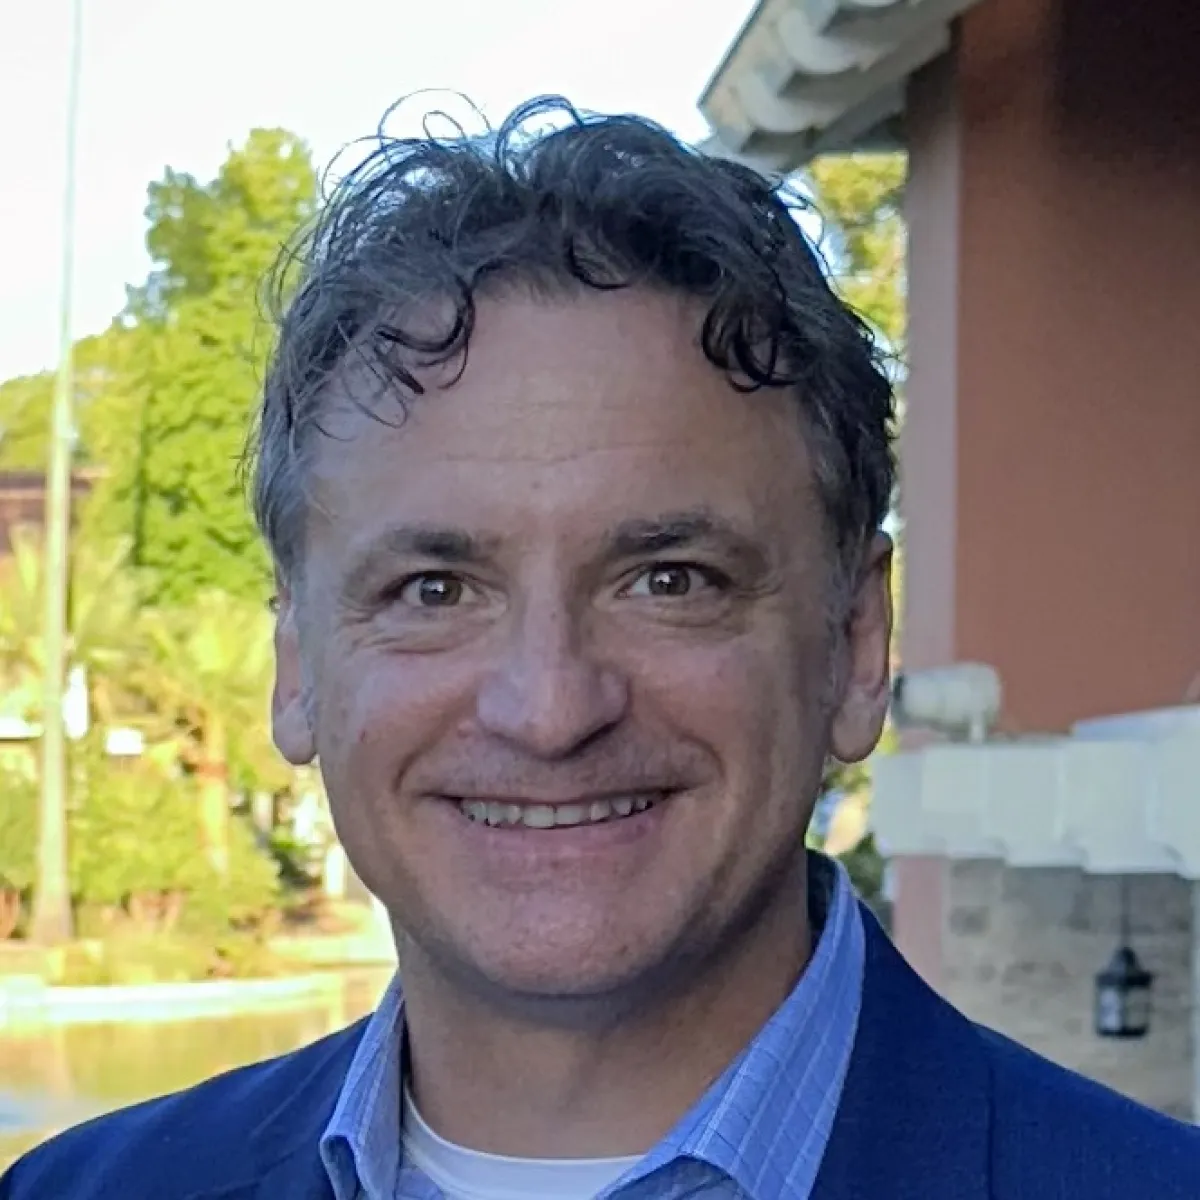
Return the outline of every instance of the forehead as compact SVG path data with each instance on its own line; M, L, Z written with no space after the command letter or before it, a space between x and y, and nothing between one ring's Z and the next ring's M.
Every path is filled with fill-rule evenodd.
M793 398L782 392L739 393L705 357L697 339L703 313L680 299L632 290L544 300L518 295L480 301L465 365L460 361L419 372L424 394L404 398L380 391L374 378L350 376L330 398L330 413L312 461L319 516L311 523L310 544L328 540L340 547L372 538L390 524L422 523L485 531L500 538L575 541L632 517L702 508L764 535L811 526L816 515L802 424Z

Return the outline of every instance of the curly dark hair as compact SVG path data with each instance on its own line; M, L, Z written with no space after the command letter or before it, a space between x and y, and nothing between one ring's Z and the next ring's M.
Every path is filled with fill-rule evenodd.
M806 423L818 489L839 566L851 571L887 514L896 475L891 441L895 410L892 387L869 329L830 289L822 263L796 219L800 196L746 167L701 154L648 120L632 116L584 116L562 98L547 97L520 106L493 134L380 140L370 156L335 187L312 226L282 258L271 295L278 334L250 447L254 514L285 580L300 566L306 509L305 456L320 430L325 385L355 355L392 391L402 421L405 395L423 392L412 365L466 359L480 296L518 285L549 295L580 289L652 288L693 297L705 308L698 339L708 360L745 393L767 388L791 391Z

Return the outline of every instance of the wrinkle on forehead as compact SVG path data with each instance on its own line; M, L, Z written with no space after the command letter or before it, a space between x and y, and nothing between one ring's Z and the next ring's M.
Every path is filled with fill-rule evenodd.
M651 293L627 292L560 299L555 304L518 295L481 304L465 368L457 379L417 395L386 387L367 368L347 369L340 390L332 390L325 424L330 434L313 458L313 489L328 517L356 513L356 522L381 505L417 503L456 503L455 489L485 501L489 491L525 503L527 516L544 504L551 514L572 498L588 503L587 492L617 491L661 509L705 503L704 490L743 507L796 506L814 495L805 438L793 398L782 392L741 393L704 356L698 344L699 316L685 304ZM666 494L673 482L696 493L675 499Z
M678 384L684 376L710 390L715 384L743 405L774 394L768 390L752 400L732 386L726 374L705 358L700 336L707 306L689 296L635 287L608 292L574 288L550 292L507 286L483 293L478 299L475 322L465 351L432 363L426 354L400 346L389 349L385 357L413 375L422 389L415 391L390 374L378 355L361 346L353 348L325 386L321 415L324 422L365 414L394 426L406 411L415 412L440 393L454 391L466 382L468 390L487 390L500 375L508 385L519 380L526 386L526 403L544 402L553 407L560 406L564 343L568 347L576 385L610 387L617 378L634 381L634 399L646 401L660 380ZM435 304L422 319L422 309L412 309L398 315L416 335L433 336L441 331ZM539 384L547 373L551 378L548 392L539 398ZM585 327L581 327L580 314L586 314Z

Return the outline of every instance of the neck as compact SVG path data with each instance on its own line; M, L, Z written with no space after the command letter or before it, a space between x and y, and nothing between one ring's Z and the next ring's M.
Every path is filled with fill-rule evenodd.
M404 943L404 984L411 1086L423 1117L441 1137L481 1152L531 1158L595 1158L642 1154L667 1134L754 1037L787 996L808 960L811 946L802 862L800 870L726 955L707 965L703 973L656 1002L645 997L618 1022L581 1024L532 1020L513 1011L503 1012L448 980L411 942Z

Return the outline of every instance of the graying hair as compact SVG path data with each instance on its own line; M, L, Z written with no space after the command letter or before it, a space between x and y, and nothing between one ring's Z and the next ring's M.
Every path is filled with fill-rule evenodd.
M327 411L328 384L353 358L371 368L401 421L406 397L424 392L413 367L466 360L480 295L520 285L540 292L645 287L691 297L704 307L699 341L705 355L742 392L781 388L792 394L805 421L817 487L840 570L853 572L887 513L896 477L893 453L894 395L876 344L864 323L832 292L820 259L795 219L799 198L747 168L699 154L650 121L628 116L583 116L560 98L524 104L488 137L380 138L372 154L333 190L314 223L282 257L270 290L277 337L249 450L254 514L284 580L301 567L308 498L306 461ZM371 415L386 421L386 411L372 403Z

